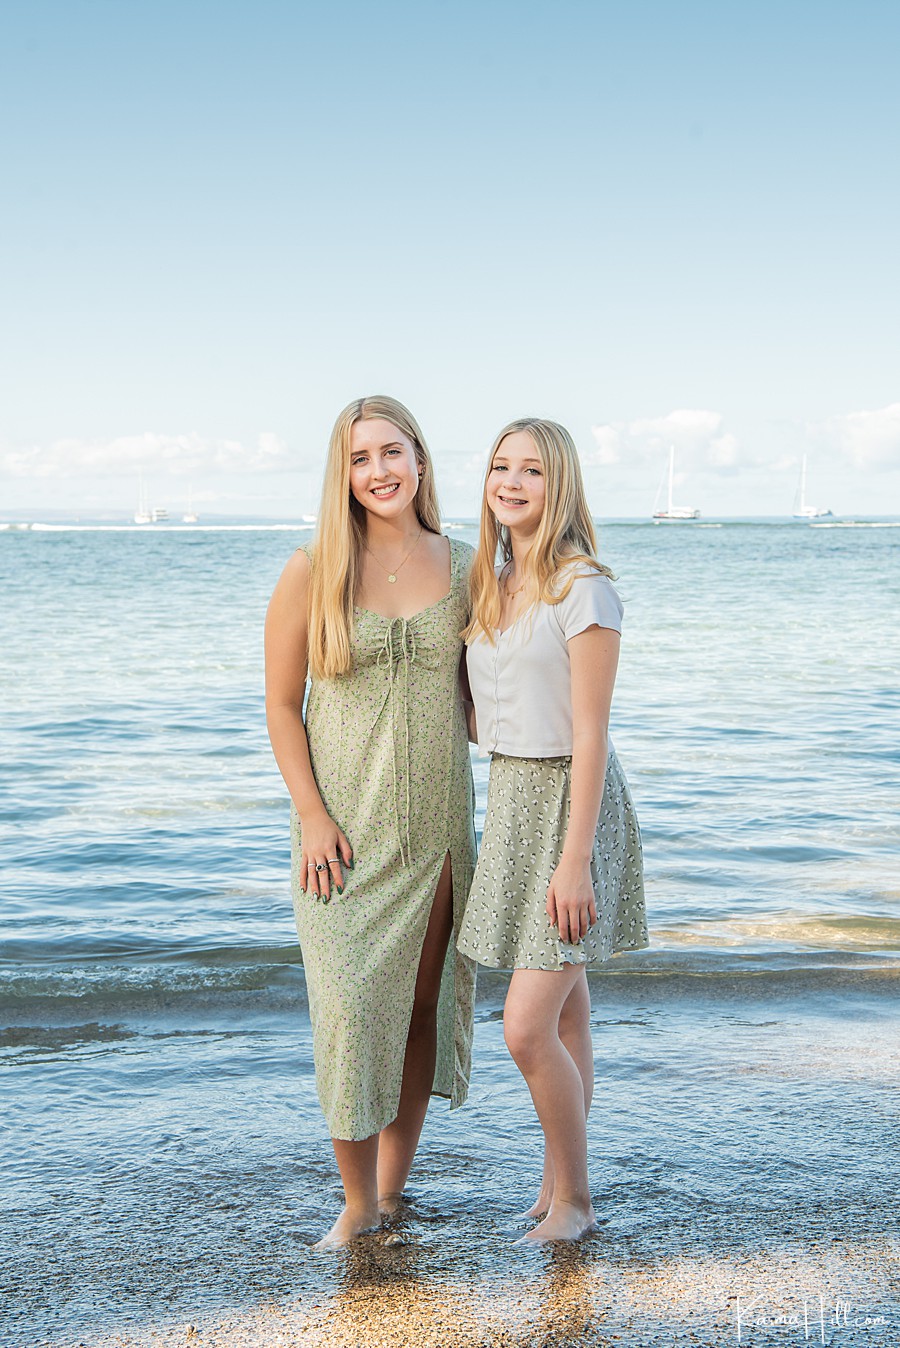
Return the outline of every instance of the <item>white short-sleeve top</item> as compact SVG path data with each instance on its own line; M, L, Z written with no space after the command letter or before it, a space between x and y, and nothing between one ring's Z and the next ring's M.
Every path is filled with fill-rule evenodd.
M567 596L557 606L539 602L503 632L496 631L493 645L481 634L467 645L467 669L474 704L480 752L525 757L549 757L572 755L573 743L570 667L567 641L594 625L621 632L623 605L609 578L581 564Z

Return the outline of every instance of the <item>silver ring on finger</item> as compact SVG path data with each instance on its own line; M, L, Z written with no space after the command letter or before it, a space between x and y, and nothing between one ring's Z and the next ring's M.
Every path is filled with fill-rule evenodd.
M316 872L323 872L327 870L327 863L315 863L315 868Z
M336 864L339 862L339 858L333 858L327 860L327 864Z

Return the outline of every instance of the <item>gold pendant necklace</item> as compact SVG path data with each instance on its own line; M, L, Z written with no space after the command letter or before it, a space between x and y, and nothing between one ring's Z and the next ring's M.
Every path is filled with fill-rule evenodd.
M424 531L420 525L420 531L412 547L394 571L390 572L365 543L365 548L382 569L386 571L388 582L392 584L396 583L397 579L397 574L415 550L419 542Z
M509 585L509 581L511 573L511 563L510 565L510 570L504 579L503 587L507 596L510 598L514 597L522 592L525 588L527 583L527 579L520 587L515 590L510 590Z

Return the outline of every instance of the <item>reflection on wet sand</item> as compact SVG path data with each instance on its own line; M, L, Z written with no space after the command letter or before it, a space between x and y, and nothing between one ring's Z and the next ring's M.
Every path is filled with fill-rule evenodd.
M78 1184L44 1181L39 1204L21 1181L6 1212L10 1233L3 1267L9 1294L0 1310L2 1348L453 1348L725 1348L736 1343L737 1309L770 1319L740 1341L757 1348L794 1348L787 1334L791 1315L842 1316L830 1340L844 1348L895 1348L900 1341L899 1249L883 1233L896 1230L895 1195L883 1165L896 1140L895 1039L887 1012L847 991L831 1010L785 1020L780 1009L732 1002L719 1008L672 1003L618 1007L600 1037L598 1105L591 1115L592 1198L602 1226L576 1246L520 1247L513 1216L534 1195L541 1159L540 1138L495 1020L477 1027L481 1085L463 1112L431 1112L413 1176L413 1200L383 1228L343 1251L317 1255L310 1248L341 1204L330 1145L303 1114L277 1114L277 1090L263 1118L252 1082L252 1112L216 1115L218 1096L172 1123L173 1095L164 1093L138 1120L147 1155L140 1165L106 1133L101 1168L82 1170ZM819 1066L826 1043L835 1067L830 1077ZM847 1071L855 1052L866 1073ZM648 1019L666 1032L648 1034Z
M900 1330L900 1251L889 1238L761 1248L748 1227L726 1253L671 1249L654 1257L632 1258L601 1233L577 1245L557 1245L507 1253L482 1229L468 1240L446 1230L434 1241L417 1217L404 1222L401 1233L391 1227L361 1238L340 1255L307 1256L318 1271L319 1289L231 1310L212 1310L188 1324L129 1326L87 1339L41 1338L41 1348L71 1348L75 1342L95 1348L374 1348L718 1348L737 1343L738 1315L742 1315L742 1343L754 1348L786 1348L805 1339L788 1337L791 1326L822 1323L829 1332L823 1341L849 1348L895 1348ZM399 1234L407 1243L388 1243Z
M595 1237L576 1244L558 1244L547 1248L543 1278L536 1280L533 1294L540 1305L538 1329L544 1336L538 1340L549 1348L583 1342L586 1335L597 1335L609 1318L604 1313L603 1280L598 1275L598 1252Z
M298 1342L313 1348L502 1348L621 1348L625 1345L708 1346L737 1342L738 1317L743 1307L742 1342L783 1344L785 1329L804 1320L841 1328L841 1344L894 1345L900 1322L896 1301L898 1253L890 1241L854 1242L841 1249L785 1250L749 1257L736 1248L728 1257L679 1255L648 1261L609 1259L601 1234L579 1244L541 1247L494 1268L494 1277L479 1281L463 1256L454 1281L432 1279L433 1259L425 1246L387 1246L377 1235L348 1253L336 1294L305 1319ZM222 1345L243 1342L228 1338Z

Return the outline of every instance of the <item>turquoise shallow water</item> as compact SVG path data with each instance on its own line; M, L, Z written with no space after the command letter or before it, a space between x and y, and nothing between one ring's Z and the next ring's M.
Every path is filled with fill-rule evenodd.
M126 1310L131 1321L258 1296L269 1274L327 1292L329 1273L291 1265L338 1196L313 1090L303 980L288 898L287 804L263 729L261 635L266 598L301 529L0 530L1 846L0 1044L9 1139L0 1164L5 1199L0 1224L12 1240L9 1344L63 1341ZM612 731L643 824L652 946L593 979L599 1088L591 1126L597 1188L614 1248L650 1251L662 1217L676 1244L756 1242L884 1235L895 1193L883 1161L897 1123L895 1097L900 905L897 859L900 794L900 532L896 527L713 522L687 528L618 523L601 527L602 554L615 570L627 614ZM501 1045L502 979L483 981L472 1105L450 1117L438 1106L428 1121L419 1180L425 1205L421 1238L440 1269L438 1221L464 1229L472 1191L499 1174L511 1208L527 1197L539 1159L527 1096ZM201 1268L199 1290L166 1280L175 1254ZM262 1210L285 1224L277 1275ZM246 1261L236 1260L230 1203L240 1212ZM479 813L485 802L487 763L475 759ZM60 1220L78 1234L59 1248ZM490 1268L505 1277L498 1244Z

